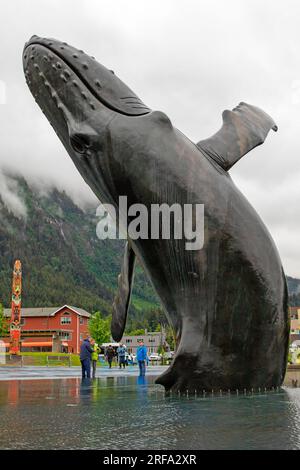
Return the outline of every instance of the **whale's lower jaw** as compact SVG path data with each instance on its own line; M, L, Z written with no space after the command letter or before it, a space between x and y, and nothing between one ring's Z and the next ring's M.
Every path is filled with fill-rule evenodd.
M202 364L201 359L194 355L185 355L175 356L172 364L162 375L157 378L155 382L165 387L166 392L195 393L205 393L209 394L214 393L237 392L265 390L269 390L281 386L283 382L285 373L285 364L280 365L267 363L250 371L246 364L241 361L241 366L237 370L236 365L230 370L227 365L222 366L216 359L216 365L210 364Z

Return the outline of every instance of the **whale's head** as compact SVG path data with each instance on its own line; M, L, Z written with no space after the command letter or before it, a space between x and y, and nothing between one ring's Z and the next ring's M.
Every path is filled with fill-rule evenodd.
M107 179L103 174L103 168L107 163L111 149L111 128L114 121L126 123L121 125L133 128L139 127L138 122L149 115L154 114L113 72L99 63L92 57L66 43L51 39L47 39L34 36L25 45L23 53L23 64L27 83L36 101L51 124L78 169L86 181L101 199L109 200L110 192L107 188ZM125 141L128 138L128 132L123 132ZM122 135L122 130L118 133Z

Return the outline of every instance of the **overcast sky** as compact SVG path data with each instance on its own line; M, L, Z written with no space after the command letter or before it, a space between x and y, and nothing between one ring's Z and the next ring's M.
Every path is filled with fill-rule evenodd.
M244 101L261 107L273 117L279 128L278 134L271 132L264 145L256 149L242 159L231 171L232 177L264 220L277 244L287 274L300 277L300 243L299 239L300 173L299 131L300 125L300 0L206 0L11 0L1 3L0 54L0 130L1 136L0 167L16 170L46 186L55 183L60 189L64 188L75 200L92 198L91 191L80 177L57 137L31 96L24 79L21 60L23 45L33 34L60 39L88 52L109 68L115 70L119 77L134 90L149 107L166 112L175 126L195 141L208 137L220 127L222 111ZM0 192L8 194L8 188L0 174ZM22 210L22 202L13 199L16 210Z

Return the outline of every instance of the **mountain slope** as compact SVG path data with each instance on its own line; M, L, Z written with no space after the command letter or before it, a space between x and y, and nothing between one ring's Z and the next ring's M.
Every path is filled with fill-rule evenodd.
M287 278L289 293L290 305L293 306L299 306L300 304L300 279L294 278L287 276Z
M81 307L91 311L100 310L107 314L111 311L111 305L123 254L124 241L114 240L99 240L96 235L97 218L95 216L96 208L86 213L77 207L65 193L54 190L46 196L42 196L32 189L24 179L17 178L18 192L27 209L27 218L18 218L7 209L2 200L0 201L0 300L7 307L10 301L11 277L14 260L20 257L23 267L23 306L52 306L67 303ZM137 271L133 303L133 312L142 306L150 308L158 306L158 301L140 268Z

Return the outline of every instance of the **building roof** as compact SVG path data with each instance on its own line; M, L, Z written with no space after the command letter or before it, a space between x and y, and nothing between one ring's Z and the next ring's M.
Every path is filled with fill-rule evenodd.
M30 308L22 308L21 311L21 317L46 317L53 316L57 313L65 308L67 308L73 311L79 315L85 317L90 318L91 314L83 309L76 307L65 305L64 306L58 307L52 307ZM11 316L11 309L4 309L4 314L7 318Z
M64 306L69 308L77 313L78 313L78 315L86 317L91 317L91 313L88 312L83 309L77 307L71 306Z
M139 339L146 339L150 337L158 338L166 336L164 332L147 332L147 333L139 335L132 335L124 334L122 337L122 339L126 338Z

